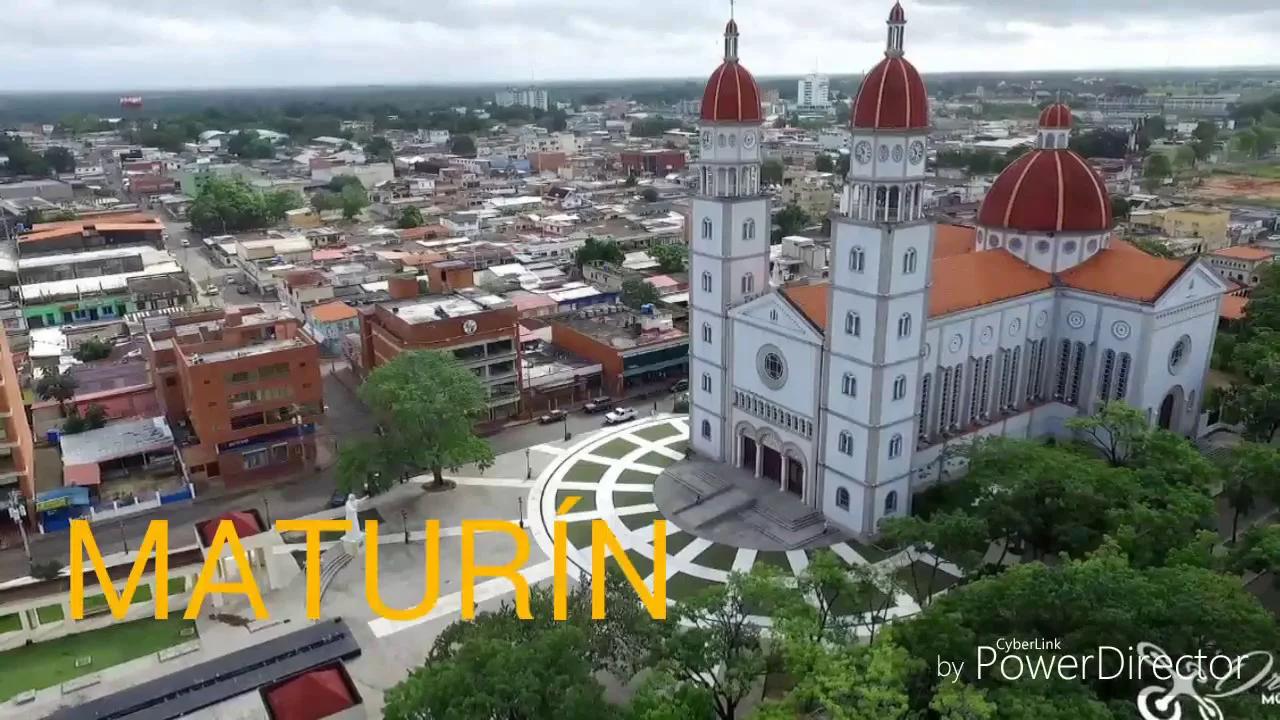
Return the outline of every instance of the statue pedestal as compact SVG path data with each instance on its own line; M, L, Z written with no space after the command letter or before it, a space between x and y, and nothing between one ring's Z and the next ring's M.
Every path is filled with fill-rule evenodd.
M347 534L342 537L341 542L344 550L348 555L357 556L364 547L365 537L363 532L353 532Z

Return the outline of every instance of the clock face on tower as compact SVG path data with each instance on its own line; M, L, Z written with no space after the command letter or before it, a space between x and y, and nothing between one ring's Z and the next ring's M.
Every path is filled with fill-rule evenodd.
M917 140L912 142L909 148L909 159L911 164L916 165L920 164L923 159L925 151L923 141Z
M702 134L702 145L709 148L712 144L712 133L709 131L704 131Z
M754 147L756 140L755 133L749 131L745 133L742 141L743 147L749 149Z
M871 161L872 153L872 147L870 142L865 140L857 143L855 147L854 154L855 158L859 164L866 164Z

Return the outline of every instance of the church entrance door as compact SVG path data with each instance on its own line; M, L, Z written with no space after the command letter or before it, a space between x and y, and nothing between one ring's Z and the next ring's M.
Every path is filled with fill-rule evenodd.
M803 497L804 478L804 468L803 464L794 458L786 457L787 469L787 490L791 493Z
M756 467L756 459L758 450L756 442L753 438L742 436L742 448L739 467L745 469L754 474Z
M1175 403L1175 397L1173 393L1169 393L1166 397L1161 405L1158 422L1160 428L1170 431L1172 422Z
M780 483L781 481L782 461L782 457L778 451L766 446L763 449L763 476Z

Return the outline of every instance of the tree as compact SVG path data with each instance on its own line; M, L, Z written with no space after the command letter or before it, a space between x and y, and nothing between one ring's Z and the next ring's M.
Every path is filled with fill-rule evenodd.
M65 402L74 398L78 385L77 381L70 373L53 369L46 371L36 383L35 390L38 397L45 400L54 400L58 402L61 414L65 417L66 413Z
M1128 151L1129 141L1128 134L1120 130L1100 129L1074 133L1070 141L1070 148L1087 158L1103 157L1110 158L1124 158Z
M804 230L809 222L809 218L803 209L795 203L790 203L777 212L774 219L777 229L777 239L796 234Z
M650 666L673 679L677 688L688 687L710 696L718 720L736 720L740 705L767 671L767 652L762 642L760 628L750 620L752 596L741 575L734 573L726 584L718 584L675 606L666 621L658 624L652 643Z
M1223 496L1233 511L1231 533L1231 541L1236 542L1240 516L1250 513L1259 498L1264 497L1280 502L1280 451L1268 445L1245 442L1232 448L1222 468L1223 484Z
M270 141L262 138L256 130L241 130L231 135L227 143L227 151L231 154L244 159L264 159L274 157L274 147Z
M986 524L977 516L962 511L944 511L932 515L927 520L914 516L885 519L880 528L882 536L893 545L907 547L913 562L924 562L929 568L928 578L921 578L919 573L911 573L913 595L923 606L931 603L937 587L937 575L943 562L949 561L967 574L979 568L990 545Z
M1194 141L1192 145L1197 160L1203 161L1209 158L1216 146L1218 134L1218 125L1212 121L1201 121L1193 132Z
M1150 426L1143 413L1121 401L1106 402L1092 415L1067 419L1067 428L1084 437L1112 467L1125 467L1133 456L1141 452L1144 444L1151 434Z
M285 217L287 212L303 206L304 200L298 192L290 190L281 190L264 193L263 197L265 218L272 223L281 222Z
M634 309L640 309L643 305L657 303L660 298L658 291L650 283L642 279L632 278L623 281L620 296L622 303Z
M367 159L385 162L389 162L392 160L393 152L392 146L385 136L375 136L368 141L364 146L364 152Z
M820 154L816 157L815 164L815 170L819 172L825 172L830 173L835 171L835 164L829 155L825 154Z
M574 253L574 265L580 271L586 265L598 262L620 265L624 262L625 256L617 243L609 241L599 241L594 238L587 238L582 245Z
M1246 439L1269 444L1280 430L1280 384L1273 382L1280 372L1280 331L1272 329L1280 320L1272 314L1276 303L1272 282L1277 275L1269 269L1251 297L1242 336L1244 340L1236 345L1232 354L1234 368L1242 377L1227 390L1224 398L1226 407L1239 418L1244 427Z
M785 171L785 167L781 161L774 159L768 159L762 163L760 171L760 183L767 185L781 185Z
M339 194L328 190L321 190L314 193L311 197L310 204L317 212L325 212L340 209L342 206L342 199Z
M368 195L359 183L345 186L339 196L344 219L349 220L355 219L365 207L369 205Z
M60 174L74 172L76 165L75 157L71 151L66 148L58 146L47 148L43 154L43 158L53 172Z
M1112 219L1118 221L1128 221L1131 209L1127 199L1119 196L1113 196L1111 199L1111 205Z
M335 473L339 490L359 496L380 494L391 487L394 479L394 473L391 464L392 457L384 448L380 438L357 440L345 443L340 448L335 468Z
M624 187L635 187L638 183L638 178L634 175L628 175L624 183Z
M1175 167L1185 169L1194 168L1198 159L1196 151L1192 145L1182 145L1177 148L1173 162Z
M660 196L657 190L651 187L647 187L641 192L641 196L646 202L651 203L657 202L659 200Z
M477 148L474 139L469 135L454 135L450 141L450 153L463 157L470 158L476 157L477 153Z
M660 137L669 130L682 128L683 124L680 120L660 117L648 117L631 122L629 134L634 137Z
M91 362L103 359L109 356L112 351L112 346L109 344L100 340L96 338L90 338L81 343L72 353L73 357L82 362Z
M421 227L425 222L420 209L413 206L411 206L404 209L397 221L397 227L403 229Z
M407 465L431 469L436 487L444 487L443 471L471 463L478 463L482 468L492 463L493 453L487 442L474 434L474 424L488 417L488 392L477 376L450 355L438 352L413 351L401 354L374 370L358 393L375 414L386 431L383 440L388 455Z
M267 200L263 194L241 179L210 177L204 180L188 211L188 218L194 229L206 235L234 233L264 227L271 222Z
M1166 258L1171 258L1175 257L1173 250L1168 246L1157 240L1150 238L1137 237L1129 240L1135 247L1144 252L1155 257Z
M1269 573L1280 578L1280 525L1269 524L1249 528L1237 544L1232 548L1227 561L1227 569L1232 572L1242 574L1247 572L1256 573Z
M664 273L680 273L686 270L689 253L688 246L681 244L665 244L651 247L647 253L658 262L660 271Z
M1152 189L1159 186L1165 179L1172 176L1172 165L1168 156L1163 153L1156 152L1148 156L1144 164L1143 174L1145 187Z

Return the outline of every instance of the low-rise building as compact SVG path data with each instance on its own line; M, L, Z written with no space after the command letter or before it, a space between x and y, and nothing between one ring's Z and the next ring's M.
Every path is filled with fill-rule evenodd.
M805 211L811 222L817 223L827 216L835 206L836 196L834 186L836 178L835 174L812 171L793 172L789 170L784 177L781 192L781 205L795 204Z
M306 328L320 345L323 353L329 356L335 356L341 354L343 340L349 335L359 333L359 312L340 300L310 307L306 314L307 319Z
M663 176L684 170L687 163L687 157L684 151L663 149L637 151L625 151L619 154L619 162L624 173L630 175L652 175Z
M299 319L285 312L266 312L254 307L148 318L144 324L147 334L145 349L165 414L173 426L182 462L193 481L218 479L229 484L298 471L315 463L315 423L323 414L323 392L319 347L304 330Z
M34 451L32 433L28 422L23 394L8 341L4 334L0 332L0 506L7 507L10 490L17 490L28 504L26 517L33 518L35 509L30 505L36 494L33 466ZM6 525L11 521L7 512L0 512L0 525Z
M1224 279L1252 288L1260 282L1262 268L1276 261L1277 255L1276 251L1254 246L1236 246L1214 251L1205 257L1207 263Z
M36 328L121 319L134 312L185 307L193 301L195 291L186 272L169 252L144 245L111 247L95 250L41 255L19 259L20 295L23 305L23 316L29 328Z
M1132 211L1129 221L1135 225L1144 226L1157 229L1170 238L1193 238L1201 240L1199 251L1207 253L1228 247L1230 241L1228 233L1230 214L1226 209L1201 205Z
M551 319L552 342L578 356L602 364L602 390L616 397L625 397L634 389L653 383L660 383L688 375L688 334L676 327L670 314L649 309L638 312L619 306L590 308L573 316Z

